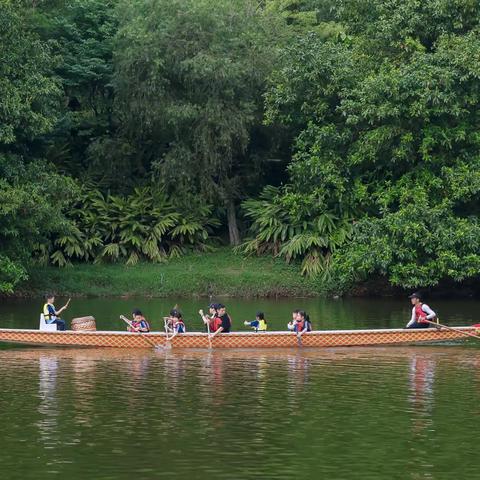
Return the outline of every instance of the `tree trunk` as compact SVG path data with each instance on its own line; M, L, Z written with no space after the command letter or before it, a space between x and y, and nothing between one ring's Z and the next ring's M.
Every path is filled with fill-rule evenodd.
M226 205L227 211L227 217L229 233L230 245L235 246L239 245L241 241L237 223L235 204L233 200L228 200Z

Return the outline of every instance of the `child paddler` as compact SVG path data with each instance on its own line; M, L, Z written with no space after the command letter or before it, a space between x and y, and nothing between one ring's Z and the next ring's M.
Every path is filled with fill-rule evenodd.
M232 325L232 320L230 316L226 311L226 307L222 304L217 304L218 310L218 316L221 321L221 323L218 328L214 331L213 336L215 336L220 333L230 333Z
M132 312L132 316L133 318L130 325L127 326L127 331L132 332L138 332L147 333L151 330L149 324L139 309L134 309Z
M57 330L65 331L66 329L65 321L59 317L62 312L68 308L70 302L70 298L64 306L57 310L54 305L55 298L53 294L46 294L45 296L46 302L43 307L43 313L46 324L57 324Z
M175 308L170 311L170 316L168 317L168 321L167 325L169 330L175 334L181 333L185 333L186 329L182 314L178 309Z
M299 309L296 309L292 311L292 319L289 323L288 321L287 328L288 330L292 331L294 330L297 317L297 316L300 311Z
M219 304L211 303L208 308L209 308L209 313L207 316L201 308L199 311L199 313L205 325L206 331L210 333L216 332L221 325L221 320L218 311Z
M256 319L253 321L246 321L245 320L244 325L252 327L255 331L256 332L265 332L267 329L267 323L263 312L257 312L256 315Z
M426 328L430 327L432 325L426 320L434 321L437 317L435 312L426 304L422 303L422 297L420 293L416 292L409 296L409 297L413 306L412 311L411 319L407 324L405 328L411 329Z
M300 310L297 315L297 316L294 327L294 332L296 332L298 337L300 338L303 334L312 330L312 325L308 314L304 311Z

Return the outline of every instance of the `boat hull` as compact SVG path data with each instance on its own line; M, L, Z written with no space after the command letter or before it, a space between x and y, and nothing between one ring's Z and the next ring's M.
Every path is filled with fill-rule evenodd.
M405 329L349 330L316 331L305 333L300 342L294 333L288 332L267 332L263 333L245 332L240 332L218 335L211 340L211 347L217 349L254 348L288 348L309 347L316 348L358 346L379 345L394 345L438 342L465 339L469 335L478 335L480 331L474 327L457 327L453 329L438 329L434 328L409 330ZM112 348L146 348L170 346L175 349L194 348L209 348L210 344L206 333L187 333L178 335L170 341L166 340L165 333L155 333L141 334L125 332L101 331L67 331L63 332L59 331L51 332L35 330L15 329L0 329L0 342L45 346L101 347Z

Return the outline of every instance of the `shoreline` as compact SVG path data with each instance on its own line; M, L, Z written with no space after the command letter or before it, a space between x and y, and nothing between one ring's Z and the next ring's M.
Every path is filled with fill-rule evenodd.
M134 297L153 298L177 297L182 298L300 298L379 297L388 298L402 297L414 290L421 290L431 298L480 298L480 278L458 284L447 282L432 288L418 288L406 289L390 285L385 278L371 278L354 286L346 292L335 292L319 279L302 277L298 263L286 264L283 260L269 256L245 256L235 253L230 247L221 247L212 252L192 253L160 263L139 263L133 266L103 263L91 264L77 264L62 268L51 266L32 266L29 271L29 279L19 284L13 294L0 295L0 298L25 299L42 296L47 292L74 298L91 297L102 298L130 298Z
M142 263L132 266L121 264L79 264L62 268L50 266L33 266L29 271L29 279L19 284L15 292L6 298L31 298L50 292L57 295L67 295L73 297L119 297L128 298L138 296L149 298L161 298L171 296L186 298L231 297L254 298L308 297L327 296L319 281L301 276L299 267L271 257L246 257L235 253L229 248L221 248L213 252L203 253L192 253L157 264Z

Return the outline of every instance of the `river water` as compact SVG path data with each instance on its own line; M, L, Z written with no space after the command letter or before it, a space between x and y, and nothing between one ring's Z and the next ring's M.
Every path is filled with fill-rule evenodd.
M469 479L480 478L476 445L480 426L480 349L474 338L462 343L433 346L278 350L182 351L9 348L0 349L0 434L2 479L143 479L166 478L191 479ZM230 300L228 304L237 331L242 329L241 320L252 319L257 309L265 310L271 328L284 328L293 308L305 308L310 313L316 329L402 327L410 314L408 300ZM117 317L135 307L142 308L155 327L160 328L160 319L176 302L172 299L74 299L66 317L94 314L99 329L124 329ZM3 301L0 305L1 327L36 328L41 301ZM435 302L431 305L450 326L478 322L479 302ZM195 314L202 302L196 300L180 301L191 331L202 328Z

